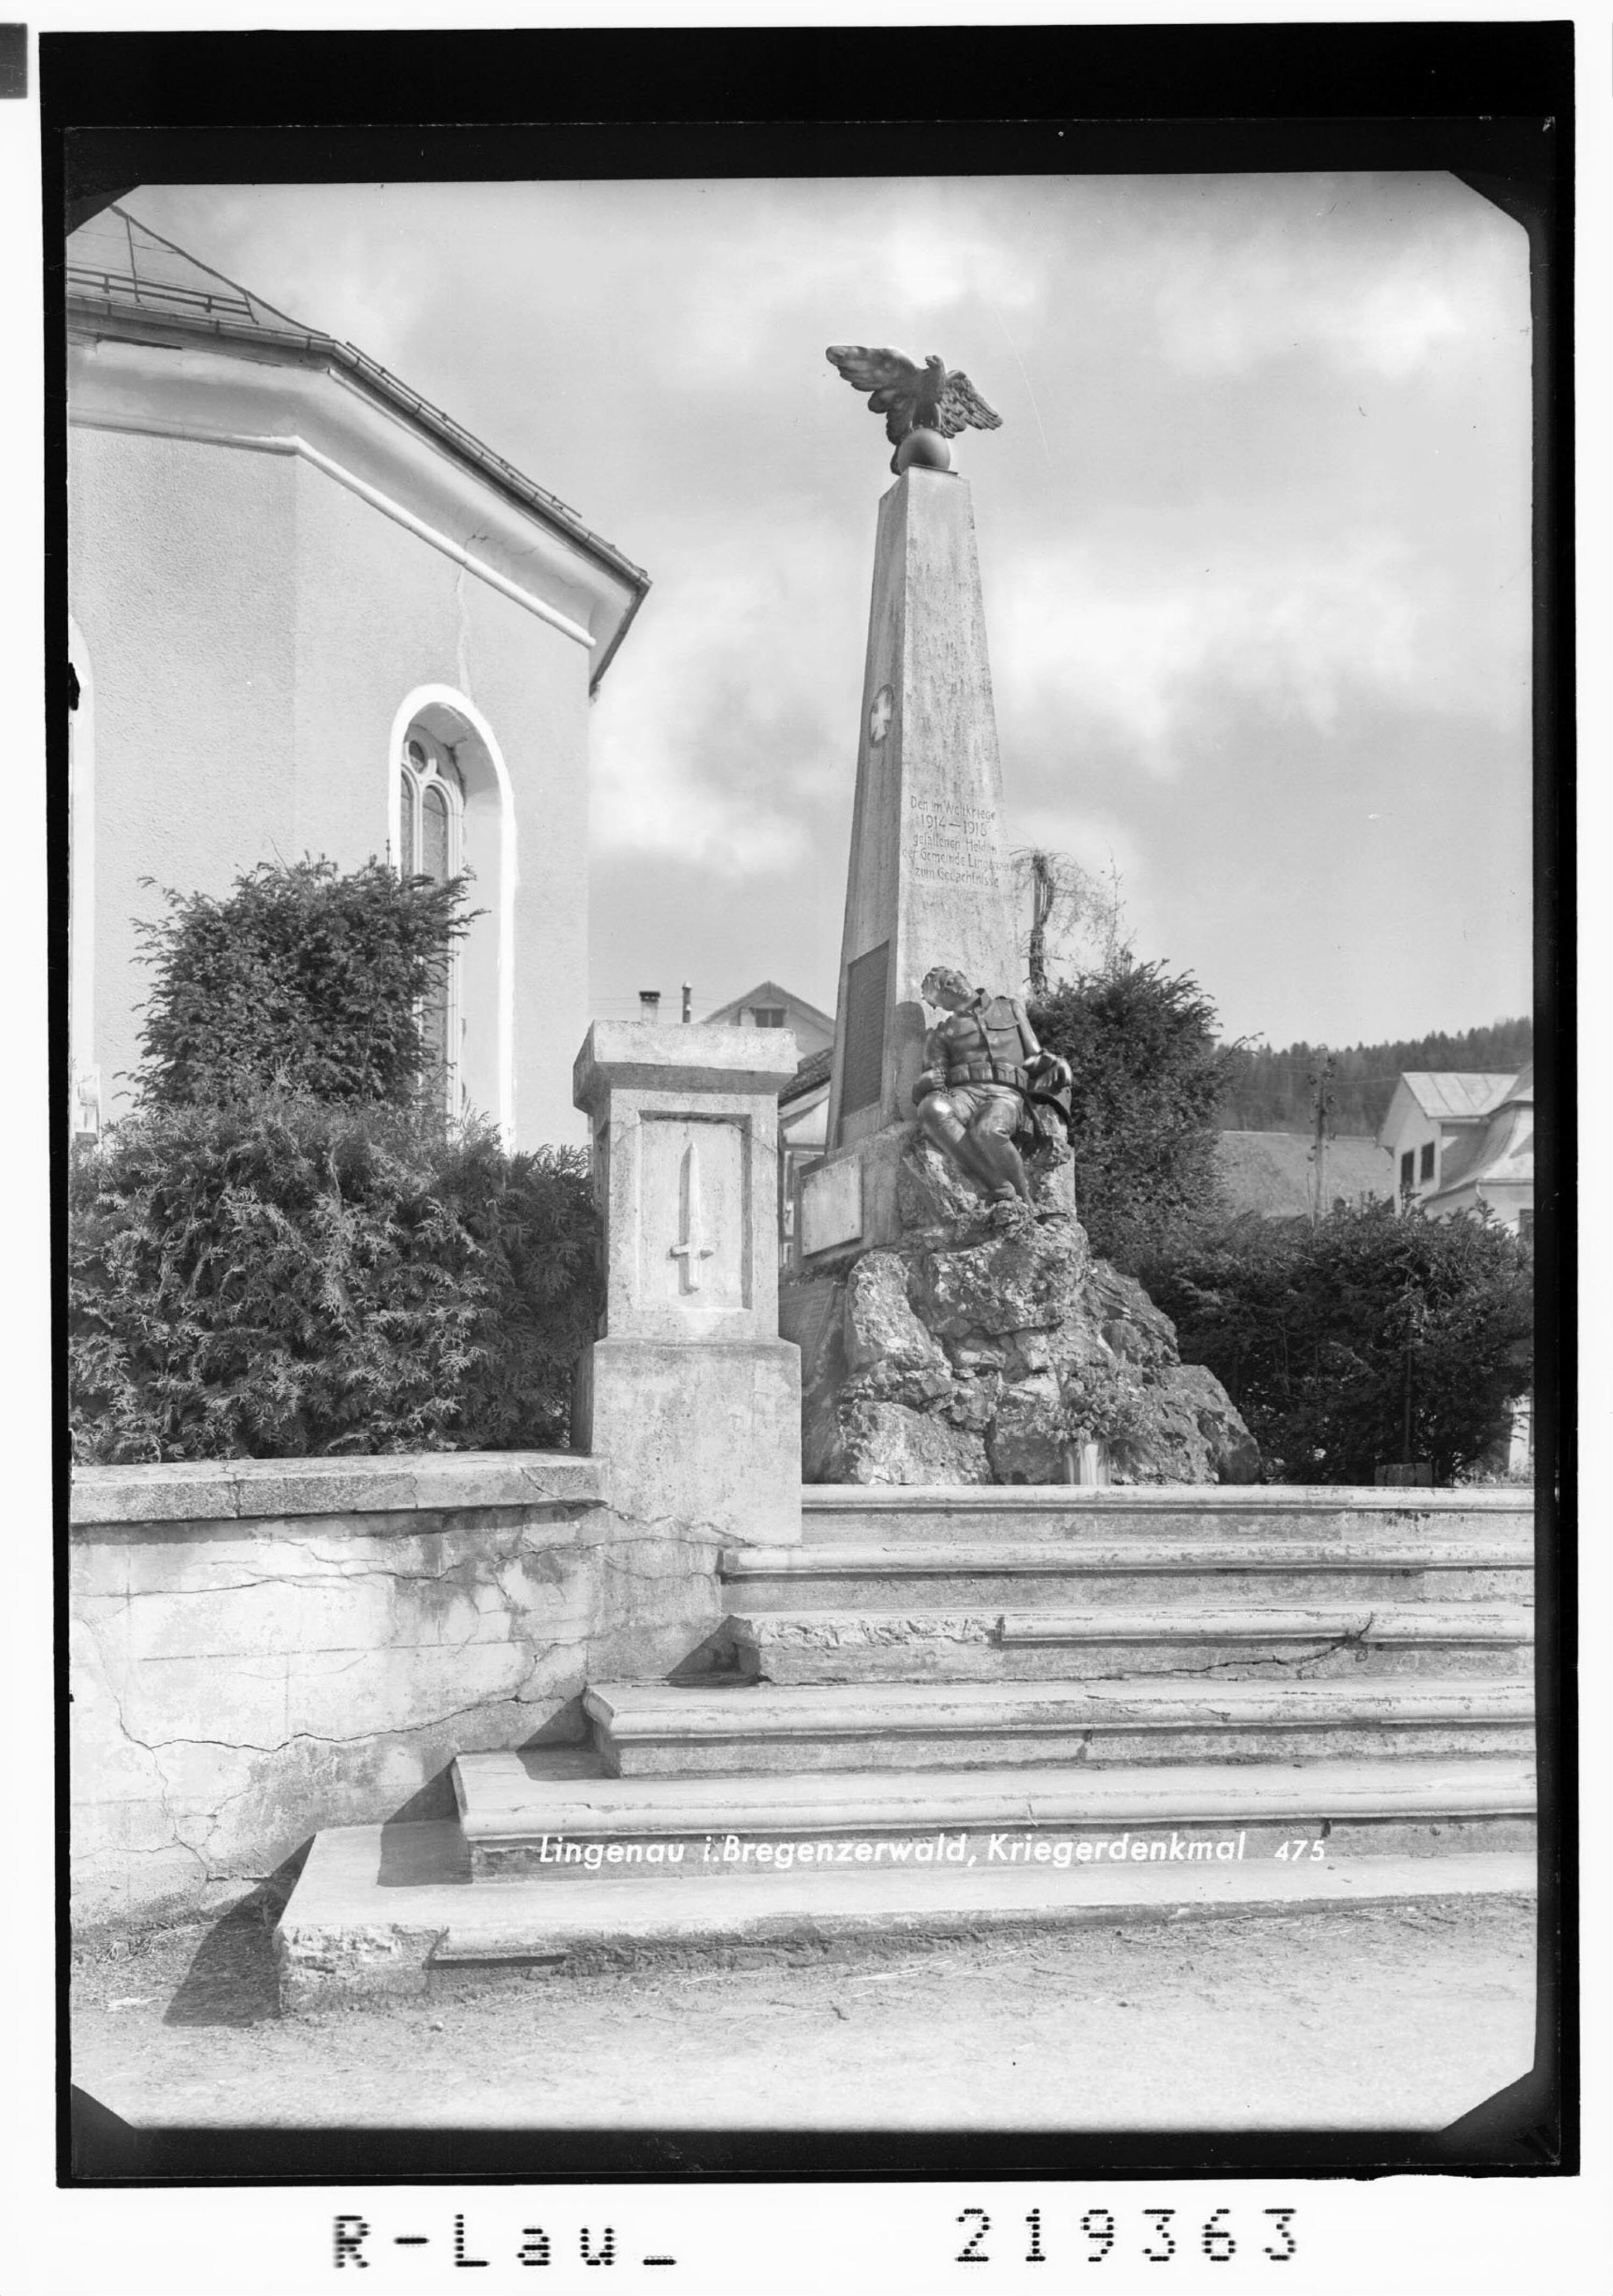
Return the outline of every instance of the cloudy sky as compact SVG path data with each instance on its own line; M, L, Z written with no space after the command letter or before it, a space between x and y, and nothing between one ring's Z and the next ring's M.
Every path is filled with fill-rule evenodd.
M1067 177L143 189L126 202L140 219L303 320L359 345L560 496L651 572L655 586L594 706L594 880L595 1008L626 1013L638 988L693 983L696 1016L767 976L831 1007L839 951L876 504L888 480L881 428L823 358L828 342L889 343L966 368L1004 421L959 443L978 532L1011 835L1119 873L1137 954L1196 972L1232 1033L1344 1044L1485 1022L1529 1007L1529 296L1522 230L1447 176Z

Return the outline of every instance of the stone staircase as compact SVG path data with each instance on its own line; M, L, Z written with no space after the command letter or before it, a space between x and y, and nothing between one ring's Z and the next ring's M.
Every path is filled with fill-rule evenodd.
M282 1927L282 1968L291 2006L342 1983L422 1983L430 1966L562 1958L583 1945L658 1945L1262 1909L1530 1890L1534 1878L1532 1505L1514 1491L1011 1488L930 1489L806 1487L799 1546L737 1546L723 1556L727 1615L718 1636L667 1681L593 1684L585 1695L592 1746L461 1756L454 1767L459 1825L415 1829L408 1887L386 1882L381 1828L321 1835Z

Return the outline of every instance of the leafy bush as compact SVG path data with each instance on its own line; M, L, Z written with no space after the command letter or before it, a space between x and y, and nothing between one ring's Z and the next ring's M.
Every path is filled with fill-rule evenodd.
M1217 1046L1216 1009L1191 973L1169 977L1160 964L1124 964L1064 983L1029 1009L1043 1046L1069 1061L1073 1072L1072 1113L1077 1211L1096 1252L1127 1273L1218 1208L1219 1188L1216 1165L1216 1112L1228 1075L1238 1061L1238 1049Z
M157 1106L76 1152L70 1178L70 1419L76 1457L123 1462L474 1447L552 1447L568 1441L570 1368L597 1315L597 1228L583 1151L554 1150L510 1156L483 1130L450 1136L411 1111L273 1092L214 1107Z
M228 897L167 892L168 914L139 927L154 978L142 1033L141 1104L149 1109L200 1105L273 1087L330 1102L408 1103L419 1090L427 1062L422 1016L470 919L461 913L463 879L435 886L423 878L402 878L376 860L344 876L326 859L262 865L238 876Z
M1528 1246L1499 1225L1466 1217L1438 1220L1383 1204L1335 1212L1316 1226L1244 1216L1155 1259L1141 1271L1151 1298L1175 1320L1183 1359L1205 1363L1224 1383L1258 1443L1273 1481L1371 1483L1377 1465L1407 1458L1431 1460L1437 1480L1446 1483L1483 1459L1507 1433L1511 1404L1528 1390L1533 1369L1532 1256Z

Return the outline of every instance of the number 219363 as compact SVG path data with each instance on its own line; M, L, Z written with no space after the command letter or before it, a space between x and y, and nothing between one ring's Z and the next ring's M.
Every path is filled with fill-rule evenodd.
M962 2265L987 2265L998 2259L1036 2265L1051 2261L1054 2245L1091 2265L1101 2265L1116 2253L1134 2253L1153 2263L1167 2264L1194 2247L1212 2264L1229 2264L1242 2248L1277 2264L1290 2262L1298 2251L1292 2226L1297 2211L1290 2208L1266 2208L1234 2231L1230 2207L1218 2208L1198 2226L1177 2223L1183 2211L1171 2207L1146 2208L1135 2212L1138 2221L1125 2230L1118 2213L1106 2207L1090 2207L1067 2241L1044 2230L1044 2210L1033 2208L1023 2215L1024 2247L1020 2251L1017 2237L1009 2248L1011 2219L994 2240L992 2218L981 2208L965 2208L956 2220L967 2237L954 2260Z

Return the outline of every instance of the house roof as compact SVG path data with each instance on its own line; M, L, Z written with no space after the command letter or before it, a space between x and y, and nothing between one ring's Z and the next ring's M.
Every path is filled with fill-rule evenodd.
M1535 1124L1531 1078L1527 1094L1514 1092L1496 1109L1484 1128L1460 1139L1441 1159L1440 1186L1422 1201L1432 1207L1454 1193L1489 1185L1533 1185Z
M590 678L597 685L650 586L649 575L584 523L577 512L530 479L447 414L356 348L299 322L144 226L126 209L115 203L82 225L66 241L66 301L70 322L104 335L149 342L205 337L225 348L315 359L340 366L513 502L565 534L569 540L631 586L635 595Z
M98 298L122 308L172 314L176 311L214 326L233 323L304 338L308 332L300 324L140 223L128 210L114 204L87 221L68 238L66 254L68 292L75 298Z
M1216 1136L1216 1167L1229 1206L1236 1212L1255 1212L1269 1218L1307 1217L1313 1209L1314 1166L1311 1160L1312 1135L1271 1131L1223 1131ZM1352 1203L1363 1195L1387 1199L1393 1193L1393 1176L1388 1158L1371 1136L1344 1136L1329 1142L1326 1153L1325 1190L1328 1206L1339 1196Z
M781 1106L788 1105L828 1085L832 1067L833 1047L830 1046L807 1055L799 1064L794 1076L786 1082L780 1093Z
M723 1015L741 1008L758 1004L790 1007L806 1015L822 1026L831 1030L835 1025L832 1016L823 1013L805 998L768 979L726 1002L706 1017L707 1022L717 1022Z
M1475 1120L1491 1112L1502 1101L1514 1083L1516 1072L1406 1072L1400 1078L1427 1116L1441 1120L1456 1122Z

